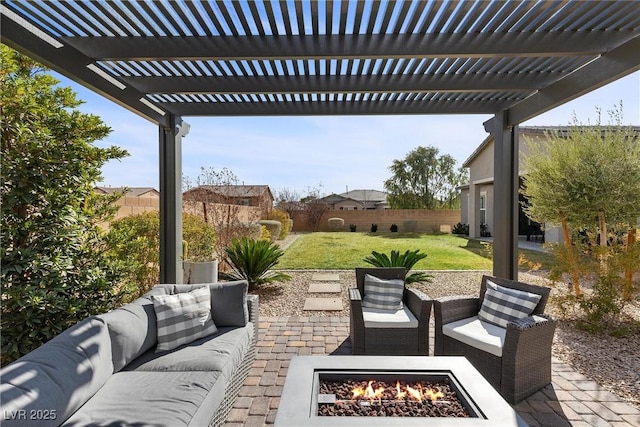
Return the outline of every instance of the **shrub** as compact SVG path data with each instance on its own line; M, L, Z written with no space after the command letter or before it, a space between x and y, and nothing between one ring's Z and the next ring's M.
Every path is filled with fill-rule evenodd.
M370 229L372 233L373 233L377 232L378 226L378 225L374 223L372 224L371 225L371 229Z
M268 213L264 219L271 220L276 220L280 222L281 226L280 232L277 238L279 240L285 239L288 235L292 227L292 221L288 213L284 211L276 209L274 209Z
M268 228L264 225L260 225L260 240L269 241L271 241L271 234Z
M393 232L397 232L398 230L398 226L396 224L392 224L390 227L390 231Z
M336 230L336 231L344 227L344 219L340 218L329 218L328 221L329 226L332 230Z
M188 250L186 256L186 260L197 262L201 262L210 261L216 258L215 247L216 235L214 227L206 222L201 217L183 212L183 225L182 229L183 235L183 240L188 244Z
M128 300L141 296L159 282L159 214L156 210L122 218L111 223L107 238L110 249L110 255L120 261L126 274L124 281L124 289L128 296ZM215 229L198 216L183 212L183 260L198 262L216 259L215 248Z
M159 282L159 217L158 212L146 212L137 215L133 215L113 221L110 225L110 229L107 235L111 255L124 262L126 267L125 290L132 300L148 291L153 286Z
M355 224L351 224L350 223L349 228L351 232L355 232L357 230L357 226Z
M452 234L459 235L469 235L469 225L467 224L463 224L459 222L453 226L452 229Z
M260 220L258 223L262 226L266 227L269 232L270 240L273 241L277 240L279 237L282 229L282 225L280 221L274 220Z
M408 273L418 261L427 257L427 254L419 253L420 250L411 251L407 250L402 256L398 250L391 250L391 256L374 251L368 256L363 259L363 261L376 267L405 267L407 271L407 275L405 279L406 283L423 282L431 280L431 276L423 272L414 272L410 274Z
M290 280L290 276L284 273L269 270L276 265L283 252L278 246L267 241L249 239L244 237L241 239L234 239L231 244L226 250L226 260L232 271L220 273L220 277L227 280L248 280L249 287L252 291L257 285L279 281L283 281Z

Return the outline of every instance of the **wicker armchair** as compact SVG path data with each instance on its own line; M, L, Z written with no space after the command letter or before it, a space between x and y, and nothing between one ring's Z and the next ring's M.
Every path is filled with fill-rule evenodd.
M435 355L464 355L509 403L516 404L538 390L551 382L551 349L556 323L550 316L543 314L550 292L549 288L531 285L507 279L483 276L479 298L467 297L451 297L434 300L435 332ZM502 356L500 357L446 335L443 331L443 325L473 317L478 315L487 287L487 279L503 287L539 294L541 298L531 316L511 322L507 326L502 347Z
M365 294L364 287L365 275L369 274L382 279L404 279L407 271L403 268L356 268L356 276L357 288L349 288L350 304L350 333L353 354L382 355L429 355L429 323L432 301L422 292L412 289L405 289L403 299L404 306L414 315L418 322L417 327L404 327L400 326L388 327L368 327L369 321L365 322L362 303Z

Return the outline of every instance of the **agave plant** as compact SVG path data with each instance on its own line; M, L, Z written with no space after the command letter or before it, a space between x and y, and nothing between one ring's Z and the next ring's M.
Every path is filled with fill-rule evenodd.
M284 253L278 246L265 240L256 240L243 237L240 239L235 238L225 250L226 254L226 261L231 267L231 272L220 273L221 277L226 280L247 280L249 284L249 289L254 289L257 285L279 281L286 281L291 279L290 275L280 272L275 272L269 269L278 264L278 260Z
M418 261L427 257L427 254L418 252L421 250L410 251L408 250L403 254L396 250L392 250L390 256L372 250L372 254L364 258L363 261L376 267L405 267L408 273ZM405 279L406 283L423 282L429 282L432 276L431 276L423 272L414 272L407 275Z

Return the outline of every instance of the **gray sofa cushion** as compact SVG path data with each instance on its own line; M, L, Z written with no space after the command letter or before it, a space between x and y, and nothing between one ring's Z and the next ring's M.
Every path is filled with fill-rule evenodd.
M249 320L248 308L246 299L248 291L248 283L245 281L234 281L208 284L211 294L211 307L213 320L217 327L232 326L241 327L246 325ZM171 293L184 292L188 292L203 286L205 284L185 285L176 285L164 284L155 286L154 290L158 288L167 290Z
M122 371L113 375L96 395L81 408L63 425L68 426L124 426L151 427L207 426L223 399L226 382L220 379L220 372L162 372L140 371Z
M58 425L76 411L102 387L112 375L113 371L110 336L106 325L101 319L91 317L76 324L40 347L7 366L1 370L0 403L5 415L24 409L27 415L33 410L41 410L43 415L47 413L56 415L53 420L38 420L38 426ZM25 419L3 419L3 426L24 425Z
M115 373L119 371L133 360L156 345L157 327L153 304L150 298L143 297L110 312L97 316L105 321L109 329L112 345L112 356ZM167 292L162 289L157 289L154 294L166 294Z
M156 353L151 350L141 356L124 369L126 370L147 371L221 371L225 379L229 379L234 371L240 364L249 347L253 334L253 323L249 323L245 328L221 328L217 334L200 339L172 351L160 353Z

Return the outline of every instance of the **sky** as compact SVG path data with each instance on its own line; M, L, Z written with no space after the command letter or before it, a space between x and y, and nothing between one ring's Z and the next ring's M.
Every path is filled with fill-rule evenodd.
M405 116L206 117L182 117L191 126L189 134L183 138L183 174L195 181L202 167L219 171L224 168L231 170L242 185L268 185L276 196L279 191L286 189L304 196L311 190L318 190L324 195L358 189L384 190L383 182L391 176L388 168L395 159L402 159L417 146L436 146L441 154L450 154L461 165L487 136L482 124L492 115L415 115ZM113 130L109 136L95 145L102 146L116 145L127 150L130 156L118 161L111 161L102 168L103 182L96 185L116 187L153 187L159 190L158 167L158 130L157 126L122 107L57 74L62 85L72 87L84 103L79 110L99 116ZM639 71L521 124L525 126L554 126L570 124L574 113L582 124L594 123L597 118L596 109L601 108L603 122L609 121L607 112L623 102L624 124L640 126L640 73Z

